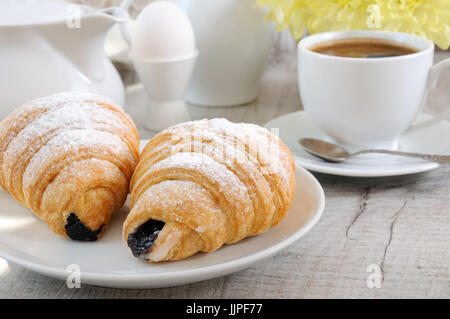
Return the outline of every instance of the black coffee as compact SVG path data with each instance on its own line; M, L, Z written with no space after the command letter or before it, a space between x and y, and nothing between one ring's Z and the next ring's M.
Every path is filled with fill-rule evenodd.
M333 56L355 58L374 58L400 56L411 54L418 52L416 49L398 43L385 40L369 38L349 38L345 39L342 39L323 42L310 48L312 51L323 54Z

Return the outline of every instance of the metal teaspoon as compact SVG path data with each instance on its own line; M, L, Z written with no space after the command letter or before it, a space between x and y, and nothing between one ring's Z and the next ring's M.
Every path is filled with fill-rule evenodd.
M363 150L353 153L349 153L346 149L331 143L322 140L310 138L304 138L299 140L299 142L306 151L312 155L320 158L325 161L335 163L340 163L352 157L362 154L373 153L377 153L401 156L424 159L422 160L432 161L440 163L450 163L450 156L442 155L423 154L382 149L373 149Z

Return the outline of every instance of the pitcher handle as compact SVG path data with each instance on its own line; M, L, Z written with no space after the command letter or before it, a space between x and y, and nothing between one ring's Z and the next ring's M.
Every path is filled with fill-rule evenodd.
M438 82L440 76L443 70L450 67L450 58L446 59L431 67L428 79L427 86L427 93L425 94L423 104L425 104L430 90L435 88ZM428 120L415 124L408 129L406 133L418 131L423 129L434 125L450 117L450 108L449 105L447 110L441 113Z
M120 27L121 32L122 36L130 48L131 46L131 39L130 35L126 26L128 24L121 24ZM130 7L133 2L133 0L123 0L120 6L120 8L128 12L128 11Z

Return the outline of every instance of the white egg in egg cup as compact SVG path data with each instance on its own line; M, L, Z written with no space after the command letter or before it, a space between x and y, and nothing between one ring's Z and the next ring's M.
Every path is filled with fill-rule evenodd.
M140 13L137 18L130 26L130 34L122 24L122 31L124 38L130 46L130 52L129 56L147 93L149 100L145 117L142 124L148 129L154 131L161 131L173 125L191 120L184 98L185 92L189 83L198 54L196 47L194 32L190 20L181 8L177 5L168 1L155 1L147 5Z
M191 119L184 99L184 95L198 55L198 51L194 56L181 60L161 62L149 62L131 58L137 73L147 93L149 100L143 124L147 129L154 131L160 131L179 123L188 121Z

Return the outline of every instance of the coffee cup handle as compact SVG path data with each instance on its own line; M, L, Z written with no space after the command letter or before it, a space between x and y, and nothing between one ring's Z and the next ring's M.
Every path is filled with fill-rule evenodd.
M429 74L427 85L427 91L425 95L423 100L422 105L425 105L428 96L428 92L436 87L440 76L443 70L450 67L450 59L446 59L431 67ZM407 131L407 133L412 132L418 131L423 129L434 125L450 117L450 106L449 109L439 114L428 120L412 125Z

